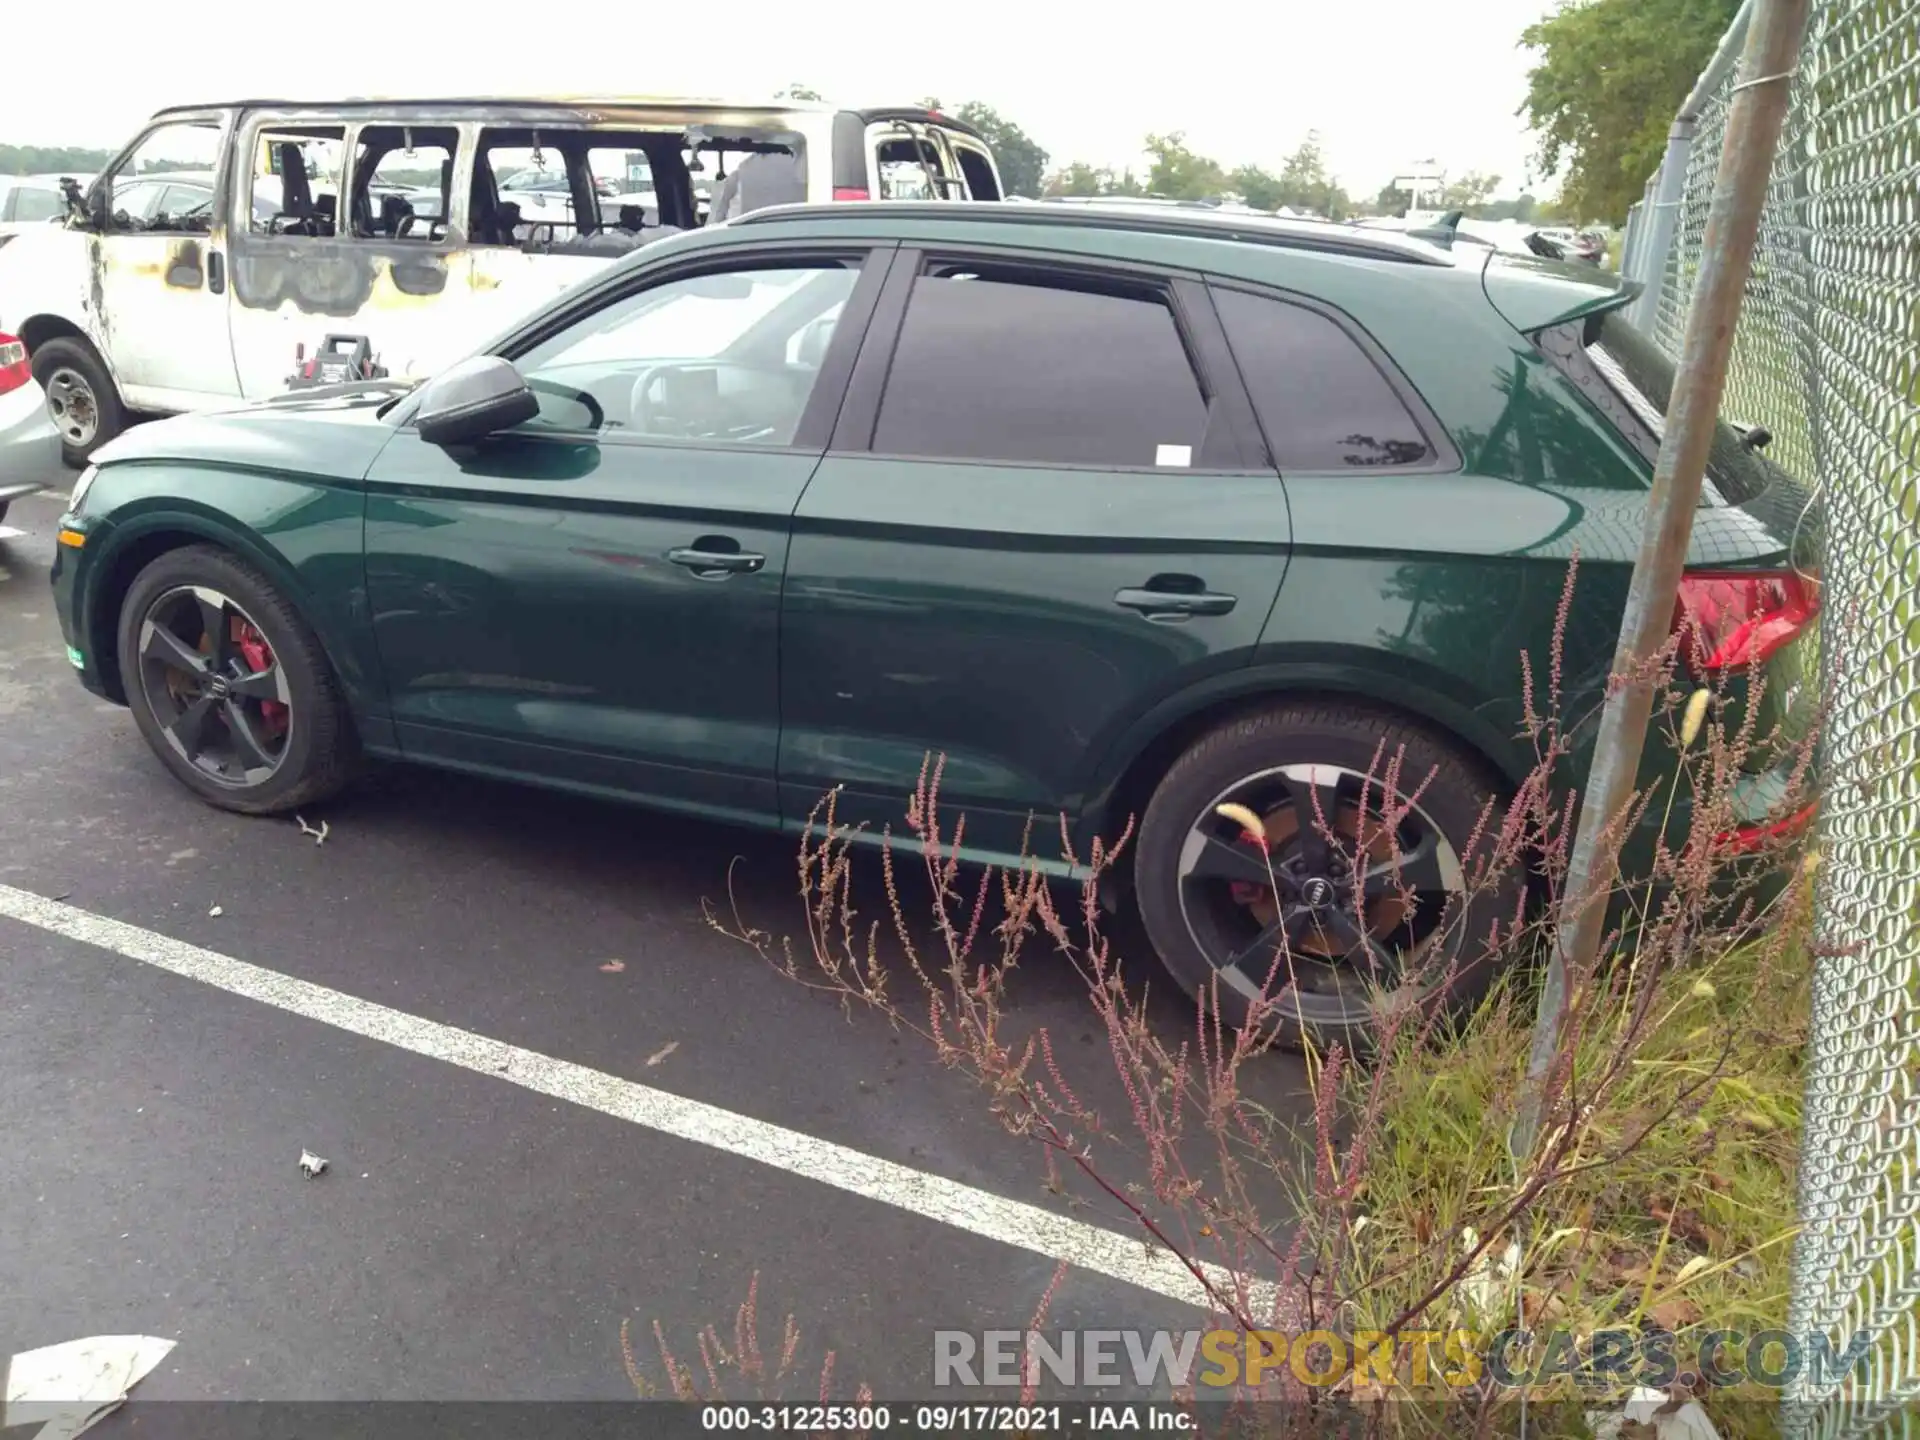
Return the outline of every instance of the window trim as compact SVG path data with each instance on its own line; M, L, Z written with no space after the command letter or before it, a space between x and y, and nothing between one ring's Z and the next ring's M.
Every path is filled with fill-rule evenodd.
M900 247L868 330L870 342L862 348L828 453L866 456L902 462L1148 474L1158 476L1273 474L1272 468L1248 452L1250 410L1237 369L1228 364L1224 338L1198 275L1163 267L1008 246L922 242ZM1170 313L1206 407L1207 425L1200 445L1210 452L1190 467L896 453L874 449L873 440L914 285L931 265L1013 267L1121 288L1132 286L1159 292Z
M364 117L348 121L338 206L346 211L346 219L336 219L336 240L358 246L377 246L396 256L430 255L444 258L469 247L466 235L466 188L470 186L477 135L471 123L457 118L435 118L419 123L380 117ZM455 137L450 157L452 164L443 233L438 240L356 235L352 233L351 198L361 185L363 168L370 197L372 181L386 157L399 152L389 147L367 168L358 157L367 130L410 130L451 130Z
M233 158L232 213L226 217L230 232L244 236L248 245L255 242L353 239L341 233L338 211L345 206L352 166L353 126L346 122L294 122L275 112L260 111L249 114L234 132L230 148ZM274 234L254 228L258 153L262 141L275 134L286 140L322 139L282 132L324 128L339 128L340 166L337 182L335 236L322 237L282 233ZM282 177L283 199L285 182Z
M892 261L892 244L830 245L815 240L708 249L591 286L588 292L571 296L562 308L538 316L479 352L516 362L529 351L586 318L650 289L702 275L760 268L793 268L810 260L854 265L857 274L793 437L786 445L749 444L583 431L515 431L516 438L554 443L726 451L755 454L823 454L844 400L848 378ZM413 430L422 386L389 419L396 429Z
M963 152L971 152L984 161L999 193L993 199L1004 201L1007 196L1005 184L991 150L983 141L958 131L947 130L947 140L956 162L961 168L962 180L970 200L982 198L972 194L972 183L966 179Z
M1233 356L1234 369L1244 392L1265 463L1280 475L1338 475L1350 477L1459 473L1466 463L1451 436L1427 402L1385 350L1363 326L1348 313L1318 298L1282 288L1210 273L1204 277L1209 296L1222 291L1235 292L1308 310L1331 322L1371 363L1390 391L1398 399L1429 448L1428 459L1407 465L1284 470L1279 466L1237 355ZM1223 317L1215 322L1220 324L1223 342L1232 354Z

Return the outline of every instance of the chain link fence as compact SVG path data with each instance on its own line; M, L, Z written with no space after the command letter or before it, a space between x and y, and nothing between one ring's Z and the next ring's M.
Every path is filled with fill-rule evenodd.
M1783 1430L1794 1437L1920 1436L1920 905L1920 0L1815 0L1728 373L1724 413L1773 432L1768 455L1816 489L1823 518L1822 680L1830 702L1822 754L1823 794L1815 900L1815 970L1800 1179L1800 1222L1789 1303L1789 1331L1840 1356L1861 1335L1866 1357L1842 1377L1803 1365L1782 1409ZM1745 27L1744 12L1676 124L1667 159L1632 216L1622 271L1648 285L1634 317L1670 353L1678 356L1701 251Z

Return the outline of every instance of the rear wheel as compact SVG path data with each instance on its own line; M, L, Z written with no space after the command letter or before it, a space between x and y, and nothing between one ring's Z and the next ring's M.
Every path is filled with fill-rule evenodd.
M45 393L48 413L60 435L63 461L71 468L82 468L95 450L125 429L126 415L115 386L99 356L85 340L69 336L46 341L34 350L30 370Z
M137 575L121 610L118 649L121 676L135 720L156 755L189 789L214 806L248 814L276 813L331 796L351 778L358 757L348 708L320 644L296 612L259 572L223 551L198 546L167 552Z
M1135 862L1137 899L1148 935L1175 980L1196 999L1216 994L1224 1020L1240 1025L1264 992L1285 1042L1298 1045L1305 1030L1322 1049L1337 1039L1351 1051L1369 1044L1382 1000L1462 1004L1483 994L1497 965L1484 949L1493 917L1511 915L1523 881L1517 872L1469 894L1465 854L1484 805L1497 792L1478 764L1448 743L1408 722L1358 707L1307 703L1280 706L1231 721L1197 741L1167 772L1145 810ZM1398 783L1419 797L1389 829L1383 771L1404 746ZM1219 812L1223 806L1249 811L1258 830Z

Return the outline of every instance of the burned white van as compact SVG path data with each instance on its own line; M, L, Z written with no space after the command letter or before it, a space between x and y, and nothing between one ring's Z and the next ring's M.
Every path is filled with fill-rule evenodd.
M847 108L796 102L744 104L699 99L479 99L305 103L262 100L166 109L84 191L71 186L69 218L0 249L0 330L25 342L70 464L78 465L137 413L171 413L234 405L337 379L425 375L480 343L525 310L650 241L774 202L888 199L1000 200L1003 190L989 145L972 127L922 107Z

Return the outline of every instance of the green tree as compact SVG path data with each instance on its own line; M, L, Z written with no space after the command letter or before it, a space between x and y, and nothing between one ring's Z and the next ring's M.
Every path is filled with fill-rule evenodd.
M1284 185L1281 177L1257 165L1247 164L1234 169L1227 177L1228 188L1239 194L1245 203L1253 209L1268 211L1277 210L1284 202Z
M1397 216L1403 214L1411 207L1412 194L1389 183L1381 188L1369 206L1376 215Z
M1105 193L1104 183L1112 172L1103 171L1085 162L1076 161L1048 176L1043 187L1043 193L1050 196L1092 197Z
M1477 210L1485 206L1498 186L1501 177L1470 171L1445 187L1442 198L1442 209Z
M113 158L113 151L68 147L0 145L0 174L20 175L43 174L61 174L83 176L95 174Z
M1150 133L1144 146L1152 161L1146 183L1148 193L1173 199L1206 199L1219 195L1227 186L1226 175L1217 161L1199 155L1186 145L1183 131L1164 135Z
M925 97L920 103L930 110L949 114L980 132L992 150L1005 192L1037 199L1047 185L1046 167L1050 154L1019 127L982 102L969 101L950 111L935 97Z
M1076 161L1048 175L1040 189L1046 196L1093 197L1114 195L1143 196L1147 191L1130 169L1118 172L1108 167L1095 167L1088 163Z
M1327 169L1321 140L1318 131L1310 131L1284 163L1279 179L1283 204L1295 209L1324 215L1332 219L1343 219L1352 206L1349 197Z
M980 132L992 149L1004 188L1008 194L1036 197L1040 195L1050 154L1020 127L983 103L970 101L952 112L956 118Z
M774 95L776 99L789 99L810 102L822 102L824 98L817 90L795 81Z
M1621 221L1662 157L1669 124L1736 12L1740 0L1578 0L1524 30L1520 43L1540 53L1521 112L1540 136L1540 159L1545 175L1565 174L1561 200L1573 213Z
M1513 220L1527 223L1536 221L1539 204L1537 198L1529 193L1524 193L1515 199L1490 203L1479 206L1475 211L1475 217L1489 221Z

